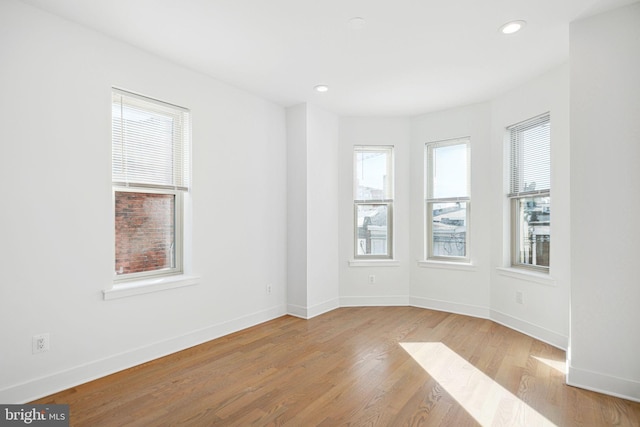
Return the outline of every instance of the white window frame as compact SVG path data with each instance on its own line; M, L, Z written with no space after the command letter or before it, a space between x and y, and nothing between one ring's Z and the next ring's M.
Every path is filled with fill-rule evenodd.
M353 162L353 186L354 208L354 248L353 253L354 259L359 261L368 260L394 260L394 254L393 222L394 188L395 181L394 172L394 146L370 145L354 145ZM381 206L385 206L387 210L387 237L386 254L358 254L359 243L358 222L358 209L365 205ZM387 154L387 175L388 183L385 196L381 198L358 198L357 163L357 155L362 152L383 153Z
M112 156L114 166L112 174L112 191L113 213L115 219L115 206L116 192L131 192L147 194L174 195L174 263L171 267L148 271L120 274L114 269L113 286L135 281L139 284L150 284L161 288L175 287L175 280L163 282L156 280L150 282L146 279L161 279L184 274L184 196L189 190L190 119L190 112L185 108L116 88L112 88L112 109L118 97L122 97L122 103L126 105L128 101L134 103L136 108L143 109L146 104L149 110L154 112L154 105L162 109L164 113L180 121L180 132L174 132L172 139L172 151L175 155L171 161L173 178L166 182L153 182L144 178L129 177L127 173L115 172L116 159L120 159L120 163L127 163L123 156L117 157L114 148ZM116 141L115 134L112 134L112 142L113 146L122 142ZM114 117L112 126L118 126ZM112 265L116 265L114 246L114 257Z
M116 192L125 192L149 194L171 195L175 197L174 202L174 252L173 256L174 264L172 267L150 271L130 273L123 275L119 275L115 271L114 283L133 281L149 278L163 276L178 275L184 273L184 261L183 257L184 251L184 224L183 220L184 206L184 200L183 191L177 190L166 190L132 186L126 187L113 185L113 207L115 216L115 208Z
M514 268L549 274L551 262L551 253L549 249L549 266L531 264L520 262L520 239L522 225L520 221L519 207L522 200L530 198L541 197L549 198L551 206L551 158L551 136L549 131L549 163L547 167L548 176L544 176L550 184L539 188L529 189L524 181L521 165L527 160L523 158L522 148L517 135L525 130L544 125L551 125L551 113L547 112L507 127L507 139L509 156L509 191L507 195L510 205L510 266ZM551 246L551 239L549 234L549 247ZM536 249L532 249L532 258ZM551 219L549 219L549 229L551 226Z
M424 151L425 173L425 191L424 195L425 199L424 207L425 211L425 259L429 261L460 263L468 263L470 260L469 246L470 236L471 200L470 184L471 164L471 150L470 137L461 137L452 139L430 142L426 143ZM464 242L465 256L458 256L434 255L433 240L433 209L431 206L437 203L466 203L465 232L465 238ZM434 197L433 195L435 176L434 178L433 151L438 148L451 146L456 145L466 145L466 165L467 184L466 195L461 195L453 197Z

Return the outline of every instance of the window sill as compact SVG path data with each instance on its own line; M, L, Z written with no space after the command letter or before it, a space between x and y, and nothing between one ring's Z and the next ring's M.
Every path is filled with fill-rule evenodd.
M554 278L547 274L510 267L497 267L496 271L497 270L500 275L536 283L548 286L557 286Z
M425 260L418 260L418 266L424 268L434 268L455 270L468 271L476 271L476 266L470 262L445 261Z
M380 259L378 260L349 260L349 266L352 267L396 267L400 265L400 262L396 260L386 259Z
M110 300L160 291L182 287L194 285L198 283L199 277L195 276L179 275L169 276L139 280L114 284L112 288L107 290L103 290L103 296L104 300Z

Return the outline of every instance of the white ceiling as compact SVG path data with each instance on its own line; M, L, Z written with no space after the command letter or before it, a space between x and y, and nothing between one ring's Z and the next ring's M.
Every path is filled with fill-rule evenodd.
M87 26L285 106L309 102L341 115L362 116L414 115L487 100L534 77L567 60L569 53L569 23L574 20L631 3L636 0L171 0L21 0ZM498 27L515 18L529 23L522 32L509 36L500 35ZM364 29L352 29L347 22L354 17L361 17L366 20ZM330 91L321 95L312 90L316 84L329 84Z

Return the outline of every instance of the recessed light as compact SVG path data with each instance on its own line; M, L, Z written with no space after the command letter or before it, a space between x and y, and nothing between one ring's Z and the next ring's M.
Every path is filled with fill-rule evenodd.
M521 20L515 20L517 21L512 21L505 24L500 27L500 31L501 33L509 35L509 34L513 34L521 30L526 24L526 22Z
M364 18L360 17L352 17L348 22L348 27L353 30L361 30L365 28L366 23Z
M330 89L329 88L327 85L321 84L320 85L316 85L314 88L315 91L322 93L326 92Z

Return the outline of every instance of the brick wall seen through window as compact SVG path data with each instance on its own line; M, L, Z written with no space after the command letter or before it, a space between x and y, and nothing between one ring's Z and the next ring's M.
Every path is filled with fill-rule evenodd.
M159 270L172 268L175 264L175 194L165 194L142 193L123 191L115 191L116 273L125 274Z

